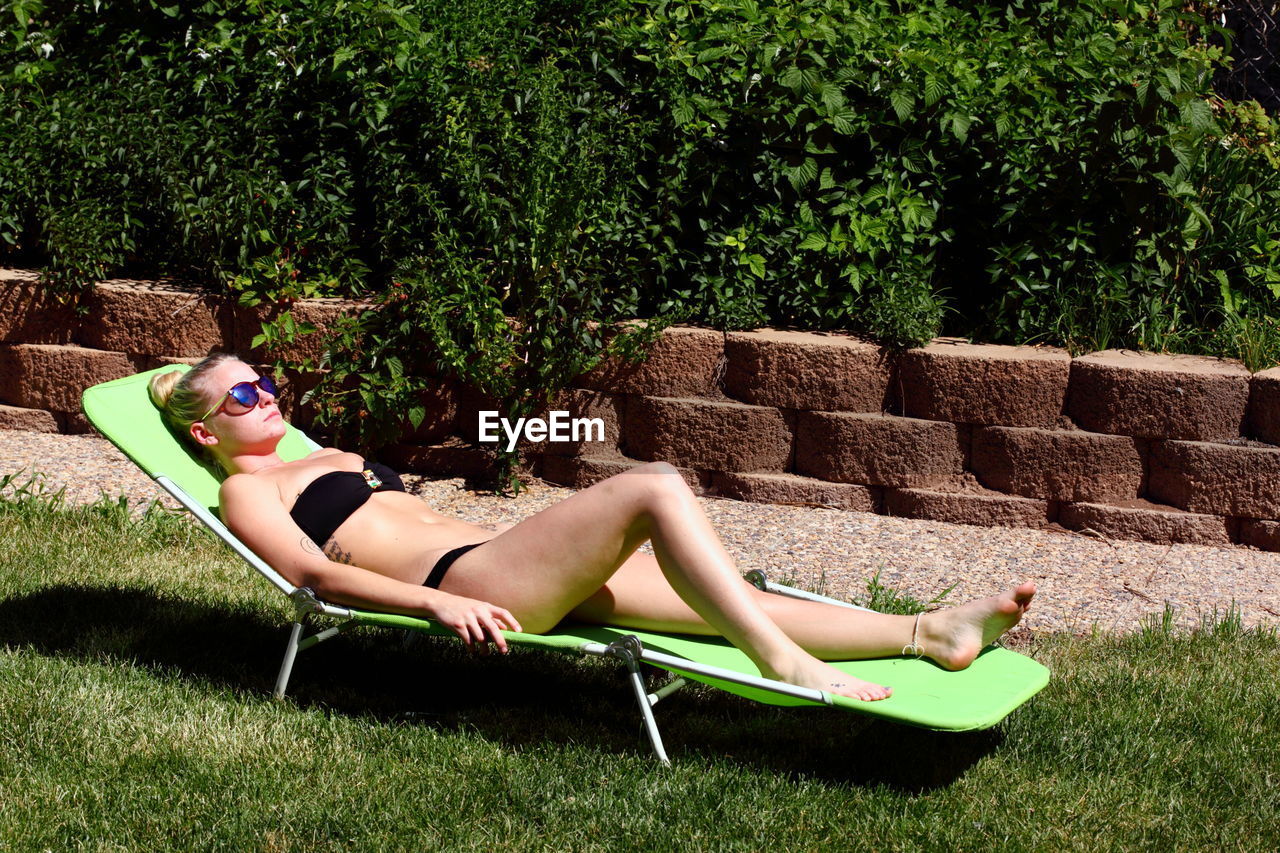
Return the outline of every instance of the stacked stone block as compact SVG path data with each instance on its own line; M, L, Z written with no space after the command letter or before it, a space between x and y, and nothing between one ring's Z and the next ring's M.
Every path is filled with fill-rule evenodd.
M709 494L738 499L832 507L970 524L1066 528L1104 537L1221 545L1236 542L1280 551L1280 446L1280 369L1252 375L1231 360L1112 351L1074 358L1058 348L978 345L947 338L896 355L848 336L770 330L728 333L719 344L706 332L672 331L661 375L615 386L622 441L605 447L589 464L583 456L543 464L542 475L554 481L581 487L646 460L663 459L677 465ZM708 389L708 375L723 377ZM685 357L670 357L677 345Z
M537 474L580 489L653 460L671 463L703 494L738 499L836 508L970 524L1062 527L1105 537L1212 544L1236 543L1280 551L1280 368L1251 375L1235 361L1112 350L1075 358L1056 348L977 345L949 338L897 354L848 335L770 330L728 333L676 328L665 331L644 363L605 362L559 395L551 408L604 423L604 441L521 442ZM79 412L79 391L91 384L167 363L194 361L214 350L234 351L261 361L318 356L318 337L304 338L287 353L265 353L250 346L263 321L275 318L283 306L245 310L226 300L169 283L114 281L99 284L80 314L47 295L27 271L0 270L0 428L70 432L90 429ZM459 476L491 474L491 457L477 447L478 414L497 402L444 379L423 394L428 417L384 456L404 469ZM295 316L324 327L341 314L369 307L330 299L293 303ZM313 385L317 376L292 375L293 391ZM309 413L294 407L289 415L305 426Z

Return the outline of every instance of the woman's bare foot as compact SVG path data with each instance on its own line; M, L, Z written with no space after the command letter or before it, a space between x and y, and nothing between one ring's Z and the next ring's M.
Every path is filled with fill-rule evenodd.
M852 676L826 663L805 654L802 658L795 660L787 672L765 673L767 677L771 677L798 686L811 688L846 697L867 701L883 700L892 694L892 688L865 681Z
M967 603L951 609L927 614L920 619L918 638L922 653L949 670L959 670L969 666L983 648L1018 623L1028 608L1036 591L1035 583L1027 582L1003 593Z

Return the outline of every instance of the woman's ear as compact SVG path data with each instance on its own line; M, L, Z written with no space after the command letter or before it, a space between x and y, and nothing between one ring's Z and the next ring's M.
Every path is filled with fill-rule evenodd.
M190 429L190 433L195 442L202 446L212 446L217 444L219 440L218 437L208 430L203 421L196 421L191 424Z

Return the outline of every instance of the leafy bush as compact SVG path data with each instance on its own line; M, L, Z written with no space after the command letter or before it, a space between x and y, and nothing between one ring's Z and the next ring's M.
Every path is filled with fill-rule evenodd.
M916 343L943 328L944 306L956 312L946 331L1008 342L1043 339L1078 349L1119 344L1195 349L1217 313L1239 302L1254 314L1273 314L1280 293L1274 205L1280 198L1272 122L1255 110L1216 100L1207 86L1219 54L1199 38L1198 22L1169 2L1023 0L991 5L877 2L855 6L834 0L770 3L657 3L618 19L621 38L658 71L657 86L679 132L662 166L701 207L682 219L684 246L701 240L684 264L710 319L734 318L860 329L892 343ZM716 298L727 264L716 257L737 252L757 279L727 311Z

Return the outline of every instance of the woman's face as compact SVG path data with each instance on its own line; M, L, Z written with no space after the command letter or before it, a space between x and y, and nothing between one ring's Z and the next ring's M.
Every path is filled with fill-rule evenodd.
M244 382L252 383L261 377L253 368L241 361L228 361L220 364L209 373L202 384L211 393L206 400L206 407L214 410L203 419L192 424L191 433L198 443L214 446L223 453L229 455L241 450L261 450L263 445L269 445L270 451L285 433L285 425L274 395L256 387L258 401L247 409L228 394L233 385Z

